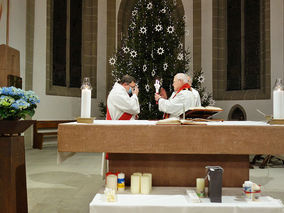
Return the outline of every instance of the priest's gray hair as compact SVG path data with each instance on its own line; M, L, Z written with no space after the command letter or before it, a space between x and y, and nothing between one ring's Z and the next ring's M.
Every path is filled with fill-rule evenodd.
M182 73L177 73L175 76L176 79L183 81L184 85L186 83L189 83L188 78L188 76L186 74Z

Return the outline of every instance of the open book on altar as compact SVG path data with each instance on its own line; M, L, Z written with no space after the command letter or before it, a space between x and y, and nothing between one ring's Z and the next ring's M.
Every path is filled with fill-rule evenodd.
M214 115L219 112L223 111L224 110L218 107L208 106L206 107L193 107L189 109L189 110L185 112L185 118L201 118L206 119ZM182 118L182 115L181 116Z
M157 123L155 124L160 125L169 124L184 125L208 125L205 123L197 122L195 121L183 119L173 118L169 118L165 119L157 121Z

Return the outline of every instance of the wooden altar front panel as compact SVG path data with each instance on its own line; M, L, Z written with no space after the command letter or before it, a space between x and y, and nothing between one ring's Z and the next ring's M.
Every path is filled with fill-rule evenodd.
M130 185L130 177L134 172L151 173L153 178L152 182L153 186L187 186L196 187L196 178L202 177L206 176L205 166L220 166L224 169L223 178L223 186L228 187L241 187L244 181L249 180L249 159L248 155L213 155L169 154L123 154L113 153L109 155L109 167L111 172L121 172L125 173L126 181L126 185Z
M126 125L60 124L58 134L58 152L106 152L110 153L110 171L117 172L125 172L128 178L134 172L151 172L153 175L153 186L195 186L195 178L205 176L205 171L204 167L208 165L214 166L218 165L224 167L223 186L233 186L240 187L243 182L249 179L249 154L284 154L284 126L195 126L177 125Z

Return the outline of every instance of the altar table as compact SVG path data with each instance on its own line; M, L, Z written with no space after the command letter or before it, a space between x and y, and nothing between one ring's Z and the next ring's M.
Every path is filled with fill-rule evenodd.
M110 171L115 172L119 171L126 173L126 184L129 185L129 177L134 172L149 172L153 174L153 186L194 186L196 177L205 177L205 171L204 167L208 165L214 166L218 165L224 167L223 182L223 186L236 187L240 187L243 182L249 179L249 154L284 154L284 126L276 125L270 125L263 122L244 121L240 122L224 121L226 122L206 122L207 125L156 125L156 121L145 121L141 120L131 121L116 121L96 120L91 124L68 123L59 125L58 136L58 152L106 152L110 153L109 157L110 163Z
M136 194L130 194L129 190L122 194L117 195L118 201L113 203L105 202L104 198L103 189L98 193L90 204L90 213L111 213L115 212L130 213L136 212L159 213L157 212L166 213L186 213L184 212L197 213L203 212L210 213L242 213L246 212L253 213L284 213L284 207L281 201L267 196L260 197L260 201L250 201L244 198L241 194L241 188L234 189L226 188L223 189L222 203L211 203L208 198L201 198L201 203L191 203L185 192L186 188L184 187L153 187L152 193L148 195Z

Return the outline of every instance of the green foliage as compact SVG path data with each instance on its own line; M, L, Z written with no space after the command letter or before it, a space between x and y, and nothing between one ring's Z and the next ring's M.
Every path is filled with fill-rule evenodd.
M20 89L13 87L4 87L0 88L0 120L14 120L24 118L28 115L32 117L34 115L36 107L37 107L37 103L39 103L39 98L35 95L33 91L24 91Z
M184 50L184 34L185 34L183 17L178 16L176 12L176 6L173 0L161 0L157 1L145 0L138 0L133 10L128 31L128 36L123 39L122 46L113 57L109 59L110 64L113 65L113 77L114 81L118 81L123 75L128 74L134 77L138 80L139 90L139 100L141 111L139 115L139 119L158 119L162 117L162 113L159 111L154 99L155 90L154 85L156 79L160 79L163 87L170 95L173 91L172 84L173 78L176 73L187 72L187 66L189 62L188 52Z
M192 83L192 87L198 91L201 98L201 104L204 108L205 107L209 105L214 105L215 103L215 101L213 99L212 93L210 93L206 92L206 88L202 86L202 84L204 81L205 79L202 70L200 69L199 71L195 71L193 74Z
M101 112L101 116L103 117L107 117L106 116L107 111L106 106L103 101L101 101L98 106L99 106L99 111Z

